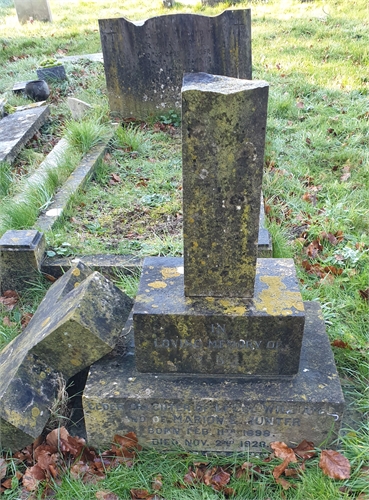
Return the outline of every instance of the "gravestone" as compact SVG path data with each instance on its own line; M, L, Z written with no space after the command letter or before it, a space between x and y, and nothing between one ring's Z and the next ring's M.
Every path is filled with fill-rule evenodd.
M16 10L19 22L25 23L30 20L34 20L48 22L52 22L52 17L50 9L48 0L14 0Z
M50 409L58 387L58 379L67 380L113 349L132 306L132 300L124 294L98 272L93 272L81 263L77 263L51 287L26 329L0 352L0 447L7 449L17 450L29 444L40 435L50 415Z
M184 72L204 72L238 78L251 79L252 70L251 59L251 18L250 9L228 10L217 16L211 17L193 14L174 14L156 17L143 21L131 22L124 18L106 19L99 20L99 25L110 108L112 113L122 117L134 117L138 119L145 119L151 115L164 114L170 110L180 109L181 102L180 91Z
M263 452L272 441L283 441L291 445L306 439L318 445L332 443L337 437L343 412L344 400L319 304L302 301L293 261L289 259L256 259L268 91L268 85L262 81L248 81L205 74L186 74L183 82L182 107L184 258L145 258L131 325L126 326L127 337L133 334L135 340L127 338L128 354L107 357L92 365L83 396L86 427L89 443L100 446L108 442L114 432L136 431L141 444L153 447L183 449L206 452Z

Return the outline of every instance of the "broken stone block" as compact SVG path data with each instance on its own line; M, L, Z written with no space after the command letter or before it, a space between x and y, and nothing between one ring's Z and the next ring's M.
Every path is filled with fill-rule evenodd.
M51 287L25 331L10 343L0 354L0 444L3 448L20 449L34 440L42 431L50 415L50 407L55 396L58 378L68 379L102 357L113 349L131 309L133 301L98 272L93 272L80 262L73 267Z

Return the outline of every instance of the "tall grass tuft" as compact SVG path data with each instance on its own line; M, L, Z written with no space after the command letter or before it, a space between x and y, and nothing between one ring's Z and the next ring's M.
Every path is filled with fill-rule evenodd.
M82 154L87 153L91 148L107 139L109 135L110 129L106 124L102 124L91 118L80 121L71 121L67 124L65 136L69 144Z
M148 153L148 151L151 145L150 140L150 136L141 129L130 124L131 125L119 127L116 132L116 145L124 149L128 152L134 152L142 156Z

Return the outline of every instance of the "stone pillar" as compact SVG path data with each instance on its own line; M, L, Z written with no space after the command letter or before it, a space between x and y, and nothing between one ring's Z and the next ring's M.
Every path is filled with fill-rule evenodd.
M0 238L0 291L11 290L21 291L26 285L26 281L37 278L39 274L42 261L44 257L45 243L45 239L43 234L36 230L9 230Z
M260 203L268 96L268 84L263 81L251 81L200 73L185 75L183 83L182 123L184 257L185 296L253 297L259 226Z

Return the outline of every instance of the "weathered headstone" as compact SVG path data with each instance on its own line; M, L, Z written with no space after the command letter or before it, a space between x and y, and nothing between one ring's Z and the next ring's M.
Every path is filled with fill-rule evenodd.
M37 278L39 275L45 248L45 239L43 234L36 230L8 230L0 239L0 292L11 290L22 291L27 285L27 281Z
M113 113L123 117L134 117L145 120L149 115L156 115L181 106L180 91L184 72L204 72L238 78L251 79L252 72L251 57L251 20L250 9L228 10L217 16L211 17L192 14L174 14L155 17L141 22L131 22L124 18L102 19L99 23L110 108Z
M83 264L78 263L51 287L25 331L8 344L0 354L0 447L16 450L32 442L42 431L50 415L50 407L56 393L58 377L67 380L113 349L132 306L132 300L101 275L88 269Z
M19 22L25 23L30 20L34 20L48 22L52 22L52 17L50 9L48 0L14 0L16 10Z
M91 444L100 445L110 439L113 432L135 431L144 445L166 448L181 447L189 450L227 452L241 451L261 452L273 441L283 441L291 445L305 439L317 444L332 443L337 436L343 412L344 400L319 304L302 301L292 259L256 259L268 87L265 82L240 80L203 74L185 75L182 92L183 203L185 258L145 258L133 315L134 349L130 347L125 357L107 357L92 366L83 397L87 434Z

